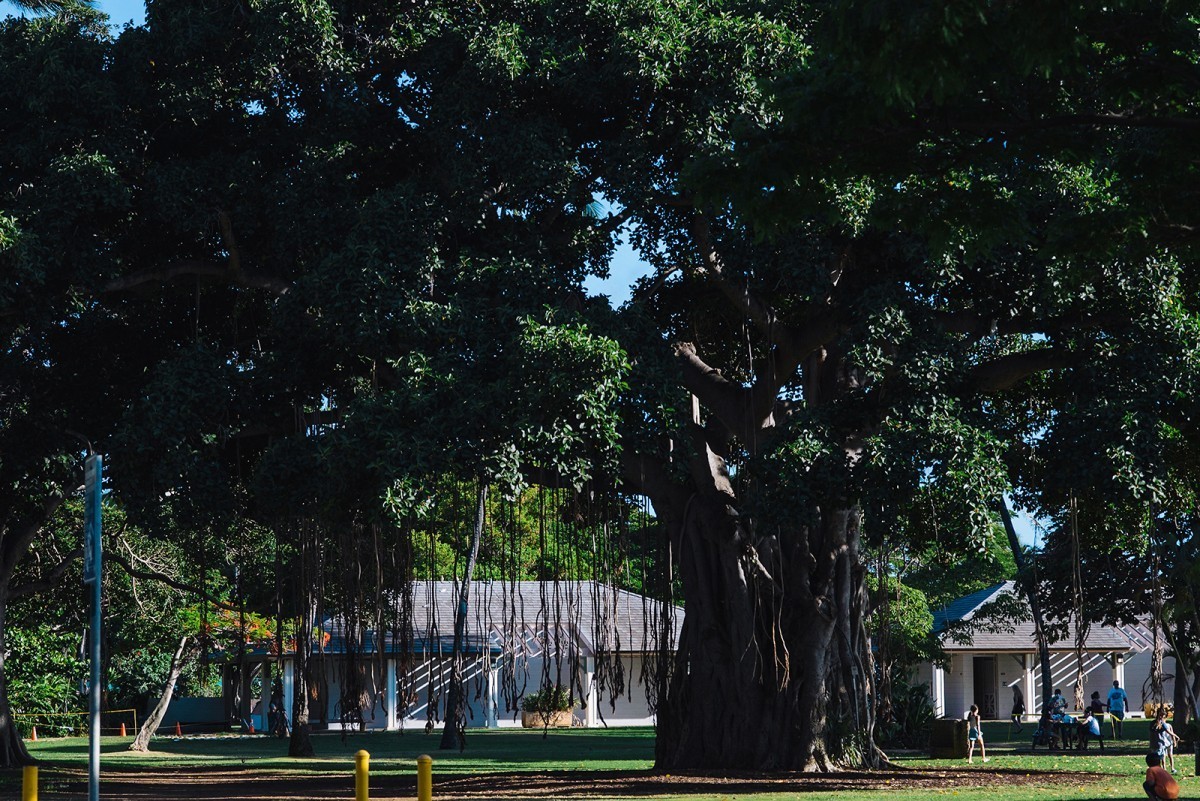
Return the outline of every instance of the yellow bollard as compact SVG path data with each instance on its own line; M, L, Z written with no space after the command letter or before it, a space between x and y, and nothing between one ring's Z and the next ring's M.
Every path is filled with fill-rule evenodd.
M22 801L37 801L38 797L38 768L36 765L24 766L23 775Z
M369 791L368 787L369 771L369 753L364 750L359 750L355 755L355 801L369 801Z
M418 757L417 788L417 795L418 801L432 801L432 758L428 755L422 755Z

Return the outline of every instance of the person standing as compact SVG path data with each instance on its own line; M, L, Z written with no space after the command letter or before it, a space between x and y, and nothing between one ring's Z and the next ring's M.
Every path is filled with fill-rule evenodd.
M1114 735L1115 739L1122 739L1123 733L1123 724L1127 703L1127 695L1120 685L1119 681L1114 680L1112 689L1108 692L1107 703L1108 711L1111 717Z
M1013 688L1013 702L1011 714L1011 723L1015 725L1015 732L1020 733L1023 729L1021 718L1025 711L1025 705L1023 695L1019 685L1014 683Z
M990 760L986 755L984 739L982 734L980 714L977 705L971 704L969 712L967 716L968 728L968 764L972 763L973 759L973 752L977 741L980 748L982 762L986 763Z
M1051 716L1057 718L1064 714L1067 706L1066 700L1062 695L1060 689L1056 688L1049 702L1048 707Z
M1169 762L1171 773L1175 773L1174 756L1174 749L1180 738L1175 734L1171 725L1166 719L1167 715L1165 706L1160 706L1157 711L1154 723L1151 732L1151 751L1158 755L1161 763L1165 757Z

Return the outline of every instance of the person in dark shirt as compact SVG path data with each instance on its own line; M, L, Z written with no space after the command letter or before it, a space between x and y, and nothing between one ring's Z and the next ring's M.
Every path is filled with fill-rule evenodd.
M1025 711L1025 705L1023 695L1018 684L1013 684L1013 702L1011 714L1011 721L1015 726L1015 731L1018 733L1023 730L1021 719Z

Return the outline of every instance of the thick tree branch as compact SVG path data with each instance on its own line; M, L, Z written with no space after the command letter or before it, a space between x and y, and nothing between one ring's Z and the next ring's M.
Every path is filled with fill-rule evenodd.
M137 568L121 554L110 551L104 551L104 559L115 563L121 567L130 577L159 582L174 589L193 594L202 600L229 611L241 611L240 607L218 599L214 597L202 588L186 583L155 570Z
M248 274L239 269L236 273L231 272L230 265L201 260L184 260L160 269L142 271L110 281L102 286L98 292L105 294L129 290L148 284L163 284L180 277L206 277L229 280L235 285L247 288L262 289L277 295L286 294L291 288L291 283L271 276Z
M1081 314L1032 319L1019 317L1000 320L969 311L945 312L937 311L931 315L935 323L946 332L968 335L978 339L991 335L1051 334L1071 330L1092 329L1108 327L1119 323L1120 319L1113 315L1103 315Z
M972 370L969 385L970 390L976 393L990 393L1009 389L1034 374L1071 365L1078 359L1077 355L1058 347L1050 347L1024 352L1004 355L978 365Z
M228 262L228 274L236 281L242 280L243 276L240 253L233 231L232 224L228 214L220 209L217 214L222 237L229 255Z
M85 550L81 547L69 552L59 563L40 578L10 589L9 598L15 598L47 591L55 586L69 567L78 559L82 558Z
M781 336L787 336L784 325L780 322L773 308L756 295L750 292L748 287L740 288L730 281L726 273L724 263L716 249L707 215L697 213L692 216L692 235L700 254L706 273L719 290L731 303L751 320L760 331L772 341Z
M56 488L35 512L12 527L0 531L0 575L6 578L11 575L16 565L23 557L39 531L65 501L67 494L62 488ZM78 479L79 470L74 474Z
M695 345L688 342L675 343L674 353L681 370L684 386L693 394L735 434L747 441L751 441L758 425L754 418L750 390L725 378L719 370L708 365L697 355Z

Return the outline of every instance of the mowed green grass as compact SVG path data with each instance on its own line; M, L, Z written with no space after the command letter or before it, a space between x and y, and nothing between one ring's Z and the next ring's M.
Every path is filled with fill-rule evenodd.
M315 758L300 759L287 757L287 741L271 737L234 735L159 737L152 741L150 754L135 754L127 750L132 737L102 737L102 764L105 771L143 770L158 767L260 767L266 770L304 774L328 774L352 771L356 751L368 751L372 773L392 774L415 771L417 757L426 753L434 758L436 772L447 774L559 770L643 770L653 767L654 730L648 727L633 729L542 731L528 730L469 730L466 751L439 751L440 729L428 736L422 731L360 733L343 737L339 734L314 734ZM28 745L32 754L48 766L87 765L87 738L42 739Z
M157 737L148 756L126 751L131 738L107 737L102 740L103 774L178 769L257 769L276 774L292 774L299 778L316 775L353 775L354 754L361 749L370 752L372 775L414 775L417 756L428 753L434 760L435 788L437 776L517 772L650 770L653 765L654 731L648 728L600 730L538 731L508 730L470 732L464 753L438 751L440 732L425 736L423 732L314 735L315 759L294 759L286 756L286 741L261 736ZM726 786L720 794L656 795L654 801L716 801L736 798L745 801L782 801L803 796L839 799L871 797L907 801L942 796L980 801L1087 801L1093 799L1140 799L1149 724L1139 721L1126 726L1126 741L1113 744L1102 757L1094 746L1087 752L1029 752L1029 741L1034 727L1026 725L1025 732L1009 740L1007 723L987 723L983 729L992 762L967 766L964 760L933 760L921 754L894 754L897 765L919 769L998 770L1014 776L1014 782L978 788L835 792L738 794ZM87 738L63 738L28 743L31 751L43 764L43 775L48 782L67 771L77 775L87 764ZM1184 798L1200 798L1200 780L1194 778L1195 757L1183 754L1176 758ZM1081 781L1064 785L1022 784L1026 772L1078 773ZM19 776L0 776L0 798L19 798ZM1086 774L1104 774L1099 781Z

